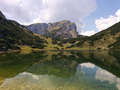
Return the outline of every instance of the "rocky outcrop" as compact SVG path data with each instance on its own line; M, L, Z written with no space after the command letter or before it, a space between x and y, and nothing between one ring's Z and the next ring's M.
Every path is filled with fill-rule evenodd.
M37 23L39 24L34 24L27 26L28 29L35 33L43 35L45 34L48 27L48 24L44 23Z
M6 18L0 10L0 17L4 18L5 20Z
M64 20L59 22L50 23L46 24L48 23L41 23L33 24L25 27L27 27L27 28L35 33L39 34L44 35L47 37L54 38L65 39L72 38L76 38L78 36L78 32L76 31L76 27L75 23L72 23L68 20Z

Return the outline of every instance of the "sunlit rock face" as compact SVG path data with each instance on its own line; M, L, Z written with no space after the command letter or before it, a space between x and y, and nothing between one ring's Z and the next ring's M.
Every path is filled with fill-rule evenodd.
M64 20L59 22L50 23L46 24L48 23L41 23L33 24L25 27L27 27L27 28L35 33L39 34L44 35L47 37L54 38L59 38L60 40L60 38L64 39L67 38L65 39L70 38L76 38L78 36L77 27L76 29L76 24L74 23L72 23L68 20Z

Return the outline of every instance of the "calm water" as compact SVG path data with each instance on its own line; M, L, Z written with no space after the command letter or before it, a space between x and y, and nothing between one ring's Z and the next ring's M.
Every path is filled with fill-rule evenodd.
M8 53L4 53L0 54L0 90L120 90L120 52L116 51L88 51L48 51L44 52L43 51L39 52L26 52Z

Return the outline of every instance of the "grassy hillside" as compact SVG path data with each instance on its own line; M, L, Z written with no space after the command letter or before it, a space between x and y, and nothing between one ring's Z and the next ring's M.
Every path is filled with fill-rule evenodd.
M20 49L19 45L20 46L21 45L25 45L30 46L34 48L38 48L42 49L44 46L42 43L44 42L40 37L36 35L32 32L30 31L26 28L18 23L14 21L3 19L5 18L0 17L0 50L16 49Z
M73 39L69 40L74 42L73 43L69 48L72 49L80 49L93 50L97 50L95 49L102 50L116 49L120 49L120 22L119 22L105 30L102 31L92 36L88 37L79 38L75 39Z
M87 37L80 35L79 36L76 34L78 34L76 30L76 25L67 20L66 20L59 22L52 23L46 24L44 23L38 24L37 23L35 27L34 24L31 28L36 29L34 30L39 29L41 30L41 28L45 27L48 32L45 32L41 31L41 33L44 33L44 36L36 34L29 30L24 26L23 26L16 22L11 20L7 20L3 14L1 12L0 17L0 51L13 50L21 50L19 49L26 50L40 49L47 50L99 50L120 49L120 22L112 26L107 29L100 32L92 36L88 37ZM77 38L74 37L76 37L77 35ZM70 38L73 37L75 38ZM68 38L70 39L67 39Z
M41 49L48 50L57 50L63 48L59 45L58 44L60 43L53 43L54 40L50 39L52 38L47 38L44 36L37 34L36 34L29 30L25 27L14 21L5 19L1 17L0 18L0 51L13 50L21 50L19 49L27 51L29 50L29 51L34 49L35 50Z

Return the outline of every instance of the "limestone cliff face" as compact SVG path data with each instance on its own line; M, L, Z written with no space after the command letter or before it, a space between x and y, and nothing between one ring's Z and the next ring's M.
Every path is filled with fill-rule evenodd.
M39 34L44 35L47 37L54 38L65 39L70 38L74 38L78 36L78 32L76 31L76 27L75 23L71 23L70 21L66 20L63 21L51 23L45 24L47 23L43 23L33 24L25 27L27 27L27 28L35 33Z
M37 23L39 24L34 24L27 26L28 29L35 33L43 35L45 34L48 27L48 24L44 23Z

